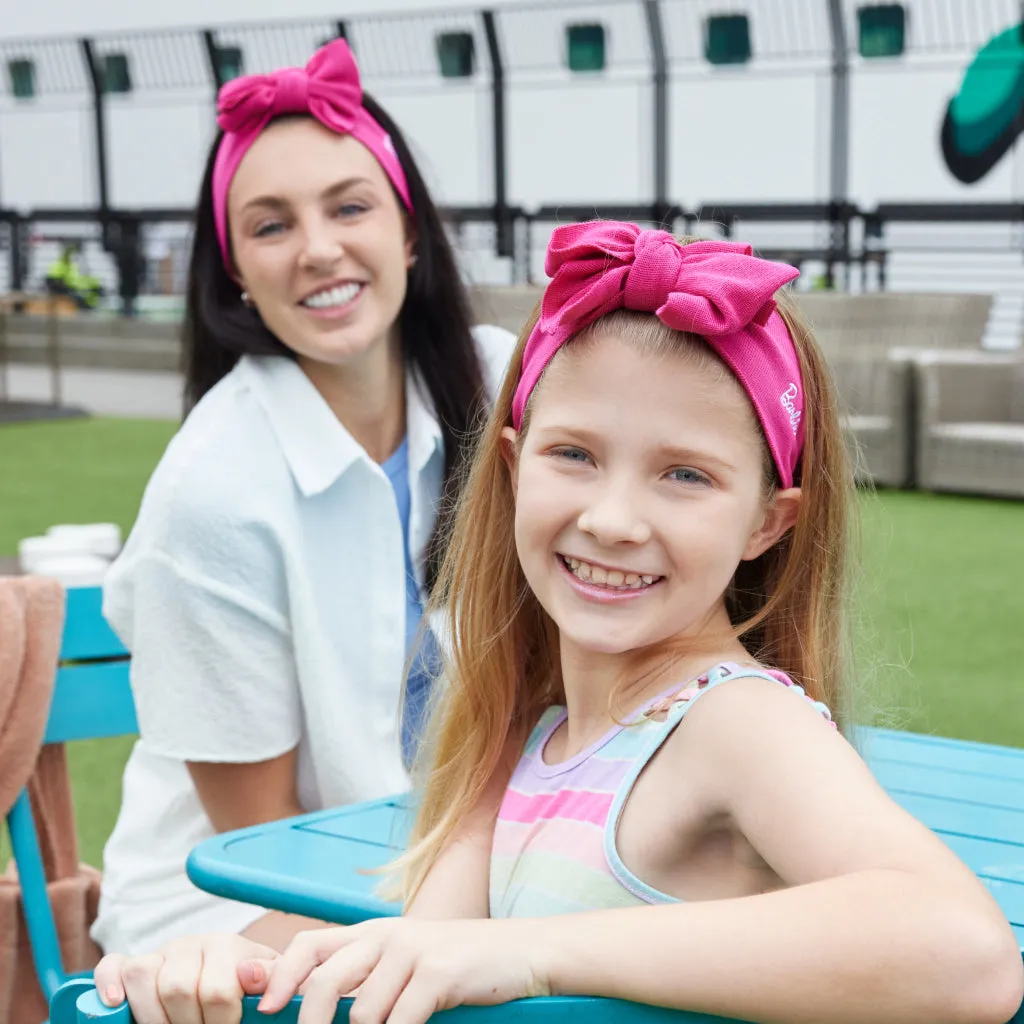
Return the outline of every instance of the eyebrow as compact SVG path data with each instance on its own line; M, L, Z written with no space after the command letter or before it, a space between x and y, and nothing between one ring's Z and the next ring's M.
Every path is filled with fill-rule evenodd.
M323 191L320 196L321 200L329 201L358 184L372 184L369 179L361 176L354 176L335 183ZM256 207L264 207L274 209L283 209L288 207L289 203L280 197L271 195L257 196L245 203L240 212L245 212Z
M735 471L733 464L719 457L698 449L693 449L669 445L658 448L658 454L673 462L683 462L694 461L709 463L713 463L719 467L731 471Z

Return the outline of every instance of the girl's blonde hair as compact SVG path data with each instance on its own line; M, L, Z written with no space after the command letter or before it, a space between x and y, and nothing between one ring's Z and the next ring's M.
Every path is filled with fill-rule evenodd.
M557 628L529 589L518 559L514 537L515 506L509 470L502 456L502 429L512 424L512 400L520 376L524 346L540 313L539 303L521 332L498 398L480 440L431 602L449 618L452 640L443 680L418 763L422 796L407 852L391 866L401 879L398 889L408 903L415 895L431 866L465 815L476 805L510 749L518 753L543 710L563 700ZM797 348L805 392L805 444L796 482L803 490L796 526L757 560L741 563L725 599L737 634L754 659L788 673L814 699L827 703L842 726L847 659L844 611L853 486L832 379L809 324L786 291L775 297ZM715 355L700 339L667 329L653 314L628 313L624 316L651 328L626 334L669 337L678 348ZM597 322L610 327L627 326L621 312Z

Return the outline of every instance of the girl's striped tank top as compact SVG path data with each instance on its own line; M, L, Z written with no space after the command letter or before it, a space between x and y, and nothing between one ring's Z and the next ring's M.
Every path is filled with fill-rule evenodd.
M542 916L653 903L675 902L674 898L645 884L626 867L617 852L615 834L623 806L640 772L700 696L727 679L752 676L771 679L804 694L786 675L725 662L687 685L652 699L585 750L563 763L546 764L543 754L546 743L568 714L563 706L547 708L532 732L503 799L496 824L490 866L490 913L493 918ZM816 701L815 706L831 721L828 708Z

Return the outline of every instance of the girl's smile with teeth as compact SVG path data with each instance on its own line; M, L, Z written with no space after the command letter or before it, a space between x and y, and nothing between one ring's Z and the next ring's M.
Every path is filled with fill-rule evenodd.
M571 574L581 581L615 590L641 590L661 580L662 576L634 573L623 570L610 569L561 554L559 558Z

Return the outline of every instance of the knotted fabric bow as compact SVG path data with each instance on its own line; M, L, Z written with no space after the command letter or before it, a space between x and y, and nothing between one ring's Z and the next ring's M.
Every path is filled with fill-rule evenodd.
M563 344L597 319L619 308L651 313L673 329L701 336L734 373L746 391L762 425L783 487L792 486L804 439L804 392L795 345L773 299L777 290L800 275L795 267L754 257L750 245L720 241L705 241L683 244L663 230L641 230L637 225L617 222L591 222L555 228L548 247L545 270L551 278L543 297L541 315L526 344L520 380L513 401L513 425L520 430L527 401L548 363Z
M381 165L407 209L413 212L407 181L390 136L362 105L362 91L358 69L348 44L337 38L318 50L304 68L286 68L267 74L241 77L224 85L218 95L218 124L224 133L216 156L212 182L215 226L225 265L231 269L227 229L227 197L229 186L244 156L272 118L287 114L308 114L335 133L352 135L368 149Z

